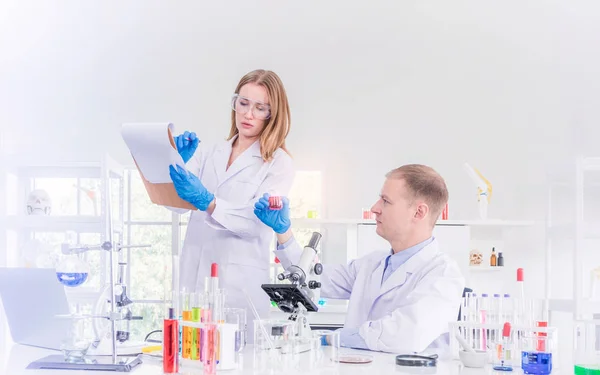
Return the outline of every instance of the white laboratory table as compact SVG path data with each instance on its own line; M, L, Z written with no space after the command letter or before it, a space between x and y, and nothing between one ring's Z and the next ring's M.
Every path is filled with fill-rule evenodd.
M481 369L465 368L458 360L439 360L436 368L424 370L405 368L395 365L395 355L391 354L379 353L346 349L341 349L348 352L373 355L373 362L359 365L347 364L339 364L338 368L317 369L300 373L308 375L319 374L353 375L357 374L380 375L405 373L411 374L462 375L496 375L523 374L519 368L510 373L494 371L491 366ZM55 370L36 370L26 369L29 363L50 354L55 354L59 352L15 344L8 348L8 357L0 362L0 374L21 375L54 375L58 374L79 375L89 374L93 371ZM263 373L254 371L252 361L252 346L247 346L241 356L243 365L240 369L227 371L218 371L217 374L227 374L236 375L240 374L257 375ZM150 358L144 358L143 363L130 372L131 374L148 375L162 374L162 364L158 359ZM572 367L562 366L551 373L569 375L573 374ZM180 374L202 374L202 369L192 369L188 370L181 368ZM285 374L279 371L271 374ZM291 375L288 371L287 375Z

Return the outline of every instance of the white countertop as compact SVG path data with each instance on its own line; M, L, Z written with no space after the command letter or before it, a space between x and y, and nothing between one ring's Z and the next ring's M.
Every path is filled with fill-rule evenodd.
M395 355L347 349L343 348L343 353L367 354L373 356L373 363L356 365L350 364L339 364L338 368L316 369L302 374L330 374L351 375L358 374L381 375L396 373L431 374L442 375L483 375L493 374L497 375L522 374L521 369L516 368L510 373L502 373L494 371L489 365L482 369L475 369L465 368L458 360L441 360L433 371L420 372L395 365ZM0 360L0 374L21 375L35 375L39 374L48 375L60 374L77 375L89 374L90 371L56 370L37 370L25 369L30 363L51 354L60 354L60 352L20 345L13 345L7 348L8 358ZM252 359L253 355L252 346L247 346L241 356L243 365L241 369L226 371L218 371L219 374L258 374L253 368ZM149 375L162 374L162 364L159 359L143 357L143 364L136 367L131 373ZM566 374L571 375L573 371L572 367L562 367L553 369L552 374ZM190 369L180 368L180 374L202 374L202 369ZM284 372L277 371L272 373L284 374Z

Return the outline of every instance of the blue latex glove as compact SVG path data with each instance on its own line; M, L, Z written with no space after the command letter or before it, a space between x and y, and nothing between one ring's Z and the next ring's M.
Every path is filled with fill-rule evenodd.
M199 142L195 132L190 132L186 131L182 134L174 137L174 142L180 155L186 164L192 157L198 146Z
M188 173L185 169L178 165L174 166L170 164L170 176L174 184L174 186L180 198L192 204L202 211L206 211L209 205L214 200L214 195L205 188L197 176L191 173Z
M286 197L282 197L282 208L279 210L271 210L269 207L269 194L265 193L255 204L255 208L254 213L262 222L271 228L277 233L282 234L286 232L290 228L291 224L289 213L289 201Z

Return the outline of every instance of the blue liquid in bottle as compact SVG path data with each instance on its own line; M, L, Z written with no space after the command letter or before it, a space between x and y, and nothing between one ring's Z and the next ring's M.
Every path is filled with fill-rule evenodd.
M81 273L61 272L57 272L57 277L60 282L64 285L70 287L75 287L84 284L88 277L88 273Z
M530 352L522 351L522 369L525 374L546 375L550 374L552 370L552 354L544 352Z

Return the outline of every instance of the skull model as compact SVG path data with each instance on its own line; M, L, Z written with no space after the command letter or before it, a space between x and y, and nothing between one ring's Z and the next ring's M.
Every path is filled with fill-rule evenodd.
M50 215L51 211L51 201L50 197L46 191L41 189L37 189L32 191L29 195L27 203L27 213L30 215Z
M483 255L480 251L476 250L472 250L470 253L469 260L470 265L473 266L477 266L482 264L483 260Z

